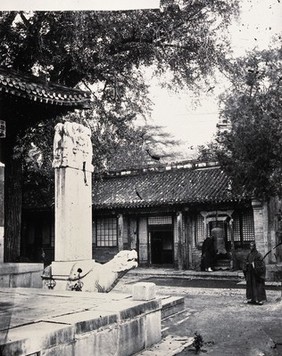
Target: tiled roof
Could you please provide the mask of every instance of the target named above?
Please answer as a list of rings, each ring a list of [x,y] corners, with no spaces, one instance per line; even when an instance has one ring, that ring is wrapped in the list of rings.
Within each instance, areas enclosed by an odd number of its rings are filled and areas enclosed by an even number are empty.
[[[80,108],[88,108],[90,101],[90,93],[83,91],[70,88],[49,82],[46,82],[34,76],[25,75],[21,73],[10,71],[0,68],[0,92],[28,99],[37,102],[56,105]]]
[[[94,181],[93,192],[93,205],[95,209],[120,208],[137,208],[181,204],[206,203],[210,202],[214,203],[229,202],[238,200],[238,196],[233,195],[231,191],[230,180],[220,167],[211,167],[209,168],[179,168],[161,172],[157,171],[129,175],[110,177]]]

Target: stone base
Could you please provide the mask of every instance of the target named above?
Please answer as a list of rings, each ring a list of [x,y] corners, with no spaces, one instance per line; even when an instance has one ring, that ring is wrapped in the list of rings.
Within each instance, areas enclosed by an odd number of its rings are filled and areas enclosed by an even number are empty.
[[[12,304],[15,298],[15,311],[11,305],[0,321],[0,348],[2,356],[19,355],[17,356],[36,355],[52,356],[87,355],[129,356],[139,352],[161,341],[161,310],[162,304],[160,299],[140,302],[134,301],[129,295],[117,293],[101,294],[92,294],[81,292],[67,292],[41,291],[40,293],[33,289],[25,290],[21,289],[16,295],[11,295],[11,289],[2,291],[1,298],[6,294],[6,299]],[[9,321],[5,328],[5,320]]]
[[[42,281],[41,277],[44,267],[43,263],[0,263],[0,287],[11,287],[16,288],[20,287],[31,288],[42,288]]]

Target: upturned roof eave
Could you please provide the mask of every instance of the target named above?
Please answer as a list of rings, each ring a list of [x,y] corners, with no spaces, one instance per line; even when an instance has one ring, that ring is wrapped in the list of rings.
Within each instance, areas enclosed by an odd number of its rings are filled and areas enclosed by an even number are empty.
[[[77,89],[70,88],[56,83],[44,81],[37,77],[0,68],[0,92],[9,95],[29,100],[33,102],[41,103],[51,105],[63,106],[73,108],[80,108],[85,109],[90,108],[91,93]]]

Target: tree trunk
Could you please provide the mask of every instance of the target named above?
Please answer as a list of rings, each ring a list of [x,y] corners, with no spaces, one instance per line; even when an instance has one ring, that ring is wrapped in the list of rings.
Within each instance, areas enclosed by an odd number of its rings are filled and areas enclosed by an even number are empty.
[[[18,261],[20,256],[21,234],[22,206],[22,167],[20,159],[10,159],[11,160],[6,161],[5,168],[5,219],[4,247],[4,262],[14,262]]]

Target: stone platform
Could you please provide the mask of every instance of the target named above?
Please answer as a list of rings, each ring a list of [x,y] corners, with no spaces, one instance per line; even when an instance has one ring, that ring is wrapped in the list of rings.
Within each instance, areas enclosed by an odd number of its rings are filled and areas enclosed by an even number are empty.
[[[42,263],[0,263],[0,288],[3,287],[20,287],[42,288],[43,285],[41,277],[44,267]]]
[[[64,291],[45,290],[33,288],[0,288],[0,356],[22,355],[39,356],[99,355],[103,356],[118,355],[123,356],[132,355],[160,341],[161,337],[161,327],[162,307],[167,315],[170,304],[173,312],[185,307],[183,298],[171,297],[164,297],[146,301],[134,301],[130,294],[117,292],[103,293],[72,292]]]

